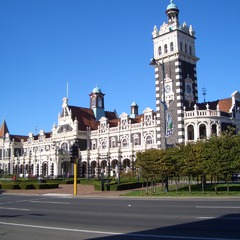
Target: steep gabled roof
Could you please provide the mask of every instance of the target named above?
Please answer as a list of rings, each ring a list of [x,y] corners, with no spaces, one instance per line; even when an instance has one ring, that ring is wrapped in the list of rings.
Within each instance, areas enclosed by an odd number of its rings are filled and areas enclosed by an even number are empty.
[[[74,106],[69,106],[70,111],[71,109],[72,114],[72,118],[73,122],[76,118],[79,124],[79,130],[86,131],[87,127],[89,127],[93,130],[96,130],[98,126],[98,120],[97,122],[93,111],[93,110],[89,108],[78,107]]]
[[[5,134],[8,133],[9,133],[9,131],[5,120],[4,118],[0,131],[0,138],[4,138]]]
[[[232,105],[232,98],[229,98],[225,99],[219,100],[219,110],[223,112],[229,113],[231,109]]]

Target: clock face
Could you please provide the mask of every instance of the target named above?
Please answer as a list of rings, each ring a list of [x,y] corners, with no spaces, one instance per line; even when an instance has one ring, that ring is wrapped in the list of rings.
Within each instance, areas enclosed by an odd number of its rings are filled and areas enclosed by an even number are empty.
[[[186,88],[187,93],[191,93],[192,89],[190,85],[187,85]]]
[[[171,91],[171,87],[168,83],[165,87],[165,92],[168,93]]]

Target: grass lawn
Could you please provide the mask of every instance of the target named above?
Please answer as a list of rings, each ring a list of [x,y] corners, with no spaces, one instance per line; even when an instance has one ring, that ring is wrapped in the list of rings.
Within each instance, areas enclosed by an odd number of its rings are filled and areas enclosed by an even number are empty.
[[[166,193],[161,185],[159,185],[155,187],[150,187],[131,191],[131,192],[122,195],[127,196],[136,196],[153,197],[151,196],[158,197],[156,196],[163,197],[218,197],[239,196],[240,198],[240,183],[236,184],[229,184],[229,191],[227,191],[227,184],[216,184],[218,185],[211,184],[207,184],[204,186],[204,190],[203,192],[200,184],[192,185],[191,186],[191,192],[189,192],[189,188],[188,185],[182,185],[178,187],[178,190],[176,190],[176,186],[174,185],[169,186],[169,191],[167,192]],[[217,191],[215,191],[215,187],[217,187]]]

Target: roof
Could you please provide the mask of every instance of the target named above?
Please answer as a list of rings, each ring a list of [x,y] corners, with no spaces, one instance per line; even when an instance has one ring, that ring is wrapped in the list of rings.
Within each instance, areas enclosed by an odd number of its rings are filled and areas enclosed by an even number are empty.
[[[74,106],[69,106],[70,111],[71,109],[72,114],[72,118],[73,122],[76,118],[79,124],[79,130],[81,130],[86,131],[87,127],[90,127],[92,129],[97,129],[98,125],[98,122],[95,117],[93,110],[89,108],[86,108]]]
[[[98,127],[99,123],[100,122],[96,120],[93,110],[89,108],[78,107],[74,106],[69,106],[69,110],[70,108],[72,113],[72,118],[73,122],[76,118],[79,124],[79,130],[86,131],[87,127],[90,127],[92,131],[93,130],[96,130]],[[116,112],[105,111],[105,117],[110,121],[114,120],[117,121],[118,121],[117,117],[115,113]],[[113,126],[115,126],[115,123],[113,123]]]
[[[206,110],[207,108],[206,106],[208,105],[208,107],[211,110],[217,110],[217,105],[219,108],[219,110],[220,112],[229,114],[231,110],[232,104],[232,98],[225,98],[227,99],[223,99],[210,102],[198,103],[196,104],[199,110]],[[194,107],[189,107],[191,108],[186,108],[187,111],[191,111],[194,110]]]
[[[0,131],[0,138],[3,138],[7,132],[8,134],[9,132],[5,119],[4,118]]]
[[[173,3],[173,0],[171,0],[169,5],[167,6],[167,10],[174,9],[178,10],[178,9],[177,5]]]
[[[29,136],[19,135],[10,135],[11,142],[14,138],[15,143],[16,142],[21,142],[21,140],[27,141],[28,137]]]
[[[96,87],[92,90],[92,93],[102,93],[100,88]]]

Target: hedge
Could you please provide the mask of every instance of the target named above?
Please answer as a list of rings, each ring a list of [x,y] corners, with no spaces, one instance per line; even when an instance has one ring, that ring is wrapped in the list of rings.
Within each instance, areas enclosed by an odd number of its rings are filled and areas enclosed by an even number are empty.
[[[3,183],[0,185],[0,189],[8,189],[12,190],[17,189],[47,189],[58,188],[59,186],[59,184],[55,183]]]

